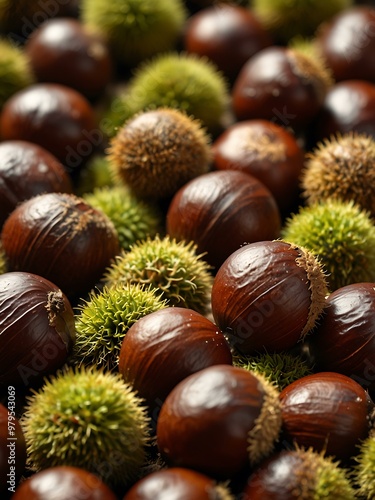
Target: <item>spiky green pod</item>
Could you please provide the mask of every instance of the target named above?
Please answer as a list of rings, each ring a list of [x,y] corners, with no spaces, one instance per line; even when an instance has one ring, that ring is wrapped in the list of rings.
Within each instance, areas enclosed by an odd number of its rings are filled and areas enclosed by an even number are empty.
[[[287,241],[305,247],[317,256],[328,274],[327,280],[331,292],[343,286],[358,282],[375,281],[375,227],[369,214],[351,201],[342,201],[329,199],[309,206],[300,208],[298,212],[288,218],[282,231],[282,238]]]
[[[84,24],[99,31],[104,35],[118,60],[128,65],[133,66],[157,53],[167,51],[174,48],[181,33],[187,16],[187,11],[182,0],[82,0],[81,5],[81,13]]]
[[[373,137],[353,132],[347,134],[334,136],[317,145],[316,149],[307,155],[305,167],[301,175],[302,193],[309,205],[329,198],[345,200],[352,200],[364,209],[375,215],[375,141]]]
[[[111,136],[115,135],[117,129],[123,125],[127,119],[143,110],[154,109],[162,107],[168,107],[181,110],[201,121],[206,128],[211,131],[219,127],[230,99],[227,84],[223,76],[212,62],[205,58],[192,54],[171,52],[167,54],[159,54],[151,60],[144,62],[136,71],[130,82],[126,92],[113,100],[110,106],[105,120],[106,126],[105,132]]]
[[[76,369],[69,368],[45,381],[44,385],[28,399],[21,422],[25,436],[30,466],[36,470],[62,465],[68,465],[80,467],[96,474],[109,484],[128,484],[135,479],[146,459],[146,447],[149,441],[149,422],[143,402],[128,384],[124,383],[119,373],[107,373],[92,367]]]
[[[6,101],[15,93],[20,90],[21,90],[34,82],[34,77],[27,57],[21,48],[19,48],[4,39],[5,40],[0,40],[0,110]]]
[[[262,375],[269,381],[275,384],[279,391],[296,380],[312,373],[312,369],[308,364],[301,356],[286,352],[281,353],[264,353],[250,357],[246,357],[242,355],[233,356],[233,364],[249,371],[253,371]]]
[[[337,13],[353,4],[353,0],[332,0],[328,1],[324,0],[252,0],[252,8],[266,28],[280,41],[287,42],[296,35],[309,36],[315,35],[314,34],[321,23],[329,19]]]
[[[80,169],[79,176],[76,182],[75,193],[80,196],[91,193],[96,189],[113,186],[114,185],[113,178],[109,164],[108,155],[96,155],[91,159]]]
[[[157,235],[154,239],[149,238],[132,246],[129,252],[123,252],[116,257],[115,261],[107,270],[104,276],[104,280],[108,286],[113,286],[120,282],[146,285],[156,289],[156,293],[168,301],[168,305],[190,308],[204,314],[208,311],[209,299],[213,279],[210,273],[210,266],[202,259],[202,255],[196,255],[197,246],[192,242],[187,243],[183,241],[178,242],[168,236],[161,238]]]
[[[358,455],[354,459],[357,463],[353,469],[354,481],[358,489],[359,497],[368,500],[375,498],[375,432],[372,432],[360,445]]]
[[[8,268],[6,257],[1,241],[0,242],[0,274],[7,272]]]
[[[76,322],[76,341],[73,356],[73,362],[78,365],[102,367],[107,370],[115,370],[118,365],[118,358],[123,340],[129,328],[138,320],[145,315],[166,307],[166,301],[156,294],[154,289],[147,289],[140,285],[120,283],[110,288],[105,287],[100,291],[90,293],[89,299],[77,306]]]
[[[114,225],[118,235],[121,248],[128,251],[133,244],[148,237],[154,237],[161,230],[163,223],[161,212],[157,207],[137,198],[130,190],[123,186],[115,186],[95,189],[93,193],[83,195],[83,198],[92,206],[99,209],[107,215]]]

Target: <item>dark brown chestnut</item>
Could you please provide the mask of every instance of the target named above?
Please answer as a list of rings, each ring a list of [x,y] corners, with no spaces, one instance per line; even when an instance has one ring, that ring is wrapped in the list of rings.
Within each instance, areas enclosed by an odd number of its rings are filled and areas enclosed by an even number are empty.
[[[333,85],[328,91],[318,114],[311,125],[313,140],[316,142],[321,141],[337,133],[344,134],[353,131],[375,137],[375,84],[367,81],[357,80],[347,80],[339,82]]]
[[[370,391],[375,391],[375,292],[374,283],[357,283],[337,289],[327,297],[327,308],[313,335],[309,339],[310,348],[315,360],[316,369],[320,371],[331,370],[351,377],[366,389]]]
[[[375,8],[363,5],[355,5],[349,8],[344,9],[331,19],[322,25],[317,33],[316,40],[317,45],[336,81],[355,79],[367,80],[375,83],[375,61],[373,56],[375,48]]]
[[[119,250],[118,236],[113,224],[104,213],[92,207],[82,199],[72,194],[60,193],[46,193],[34,197],[22,203],[9,215],[2,228],[1,239],[10,271],[26,271],[45,277],[60,287],[70,300],[82,294],[87,294],[100,278]]]
[[[130,327],[123,341],[119,357],[119,370],[125,381],[131,384],[141,397],[145,400],[151,414],[154,424],[157,419],[158,410],[168,394],[178,383],[191,374],[209,366],[217,364],[232,364],[231,350],[223,334],[212,321],[193,310],[177,307],[170,307],[146,315]]]
[[[252,119],[264,119],[273,121],[279,125],[297,130],[302,129],[308,125],[316,115],[322,104],[328,88],[331,82],[320,66],[315,65],[312,60],[296,50],[280,46],[271,46],[259,51],[244,64],[234,83],[232,94],[232,105],[235,115],[239,120]]]
[[[199,252],[207,254],[203,257],[213,266],[218,268],[228,256],[244,244],[262,240],[274,239],[280,237],[281,219],[279,208],[273,196],[263,183],[249,174],[232,170],[210,172],[199,176],[185,184],[174,196],[167,211],[166,223],[167,233],[178,240],[193,240],[197,245]]]
[[[272,193],[282,213],[286,213],[298,203],[300,175],[304,164],[304,151],[293,134],[284,128],[268,120],[246,120],[231,125],[215,140],[212,147],[214,158],[214,168],[221,170],[235,170],[250,174],[260,180]]]
[[[123,498],[123,500],[164,500],[167,498],[170,500],[176,500],[180,499],[187,500],[211,500],[215,499],[219,500],[230,499],[229,491],[225,493],[226,488],[222,486],[218,487],[213,479],[201,473],[186,468],[172,467],[153,472],[149,474],[133,485]]]
[[[212,290],[212,312],[215,322],[227,336],[236,349],[245,354],[252,354],[266,350],[270,352],[287,350],[295,346],[299,340],[314,328],[316,321],[324,310],[327,291],[325,275],[319,263],[311,253],[290,243],[275,240],[256,242],[244,246],[229,256],[218,271],[215,277]]]
[[[279,435],[281,424],[279,402],[279,394],[273,386],[254,373],[241,368],[228,365],[216,365],[201,370],[184,379],[170,392],[161,408],[157,426],[157,445],[162,456],[170,466],[190,468],[219,479],[230,478],[247,469],[248,465],[254,465],[270,454]]]
[[[29,59],[31,67],[38,81],[63,84],[76,90],[91,99],[100,96],[104,91],[111,80],[113,71],[111,56],[107,44],[99,35],[87,30],[80,20],[65,18],[56,18],[47,21],[37,28],[28,39],[25,46],[25,52]]]
[[[25,469],[26,461],[26,444],[24,435],[20,424],[16,414],[16,390],[14,386],[8,386],[7,391],[7,402],[8,408],[0,403],[0,493],[8,492],[6,493],[14,492],[19,481]]]
[[[26,387],[62,366],[71,352],[75,341],[75,332],[74,313],[67,297],[55,284],[40,276],[24,272],[10,272],[0,275],[0,385],[4,386],[8,384]]]
[[[280,396],[282,416],[282,438],[292,445],[294,443],[301,447],[308,448],[310,447],[317,451],[324,451],[328,455],[344,461],[356,455],[359,442],[368,436],[370,428],[370,414],[374,408],[374,404],[367,393],[357,382],[346,376],[335,372],[321,372],[305,376],[292,383],[281,391]]]
[[[186,23],[183,43],[186,51],[208,57],[230,80],[234,79],[245,62],[260,50],[271,45],[272,41],[268,33],[250,9],[233,4],[218,3],[219,4],[202,9],[190,17]]]
[[[44,148],[35,144],[25,141],[4,141],[0,143],[0,228],[8,216],[16,207],[20,203],[36,195],[48,192],[61,192],[72,193],[73,189],[71,179],[61,162]]]
[[[101,143],[102,135],[97,126],[93,108],[87,99],[80,93],[73,89],[63,85],[48,83],[37,83],[15,93],[6,101],[0,116],[0,134],[3,140],[23,140],[35,143],[45,148],[60,160],[68,170],[72,172],[82,166],[89,158]]]
[[[70,466],[57,466],[35,473],[19,485],[11,499],[18,500],[45,500],[54,498],[60,500],[116,500],[117,496],[99,477],[81,468]]]

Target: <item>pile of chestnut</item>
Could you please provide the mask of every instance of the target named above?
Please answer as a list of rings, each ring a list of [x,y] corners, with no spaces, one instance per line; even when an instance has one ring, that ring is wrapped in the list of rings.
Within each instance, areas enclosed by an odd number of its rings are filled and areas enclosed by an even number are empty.
[[[107,154],[110,141],[99,125],[107,104],[127,83],[136,69],[119,63],[104,38],[85,29],[80,18],[79,1],[58,2],[52,18],[33,25],[29,34],[3,32],[2,37],[16,39],[29,59],[36,83],[10,96],[0,111],[0,397],[0,497],[8,499],[79,499],[78,483],[89,499],[277,499],[298,498],[291,476],[294,467],[285,454],[298,449],[313,450],[335,460],[346,471],[354,467],[361,443],[375,431],[375,283],[356,283],[328,292],[317,264],[296,247],[279,239],[285,219],[303,204],[300,181],[307,152],[332,135],[354,131],[375,137],[375,3],[357,1],[320,25],[314,34],[331,79],[327,86],[296,63],[291,47],[265,27],[245,2],[185,1],[188,17],[175,49],[210,59],[226,78],[230,100],[220,127],[211,133],[211,170],[184,184],[171,198],[159,200],[157,208],[164,214],[163,232],[176,240],[193,241],[212,269],[211,311],[206,315],[181,307],[169,307],[142,317],[130,328],[122,344],[118,370],[146,403],[151,423],[150,461],[134,483],[118,491],[88,471],[71,465],[38,472],[28,469],[26,445],[21,426],[23,410],[29,395],[43,387],[44,379],[69,363],[75,339],[75,309],[101,281],[106,270],[121,252],[118,236],[110,219],[77,194],[91,161]],[[292,353],[307,361],[313,373],[297,379],[281,390],[260,375],[236,365],[236,358],[246,359],[264,353]],[[10,413],[17,439],[15,449],[8,447]],[[51,494],[58,484],[61,488],[61,497]]]

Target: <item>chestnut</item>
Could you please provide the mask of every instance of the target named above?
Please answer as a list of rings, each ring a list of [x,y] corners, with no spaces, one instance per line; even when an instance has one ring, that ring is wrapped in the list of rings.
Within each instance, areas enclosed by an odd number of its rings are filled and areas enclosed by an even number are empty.
[[[0,403],[0,493],[10,492],[14,492],[17,485],[25,469],[26,463],[26,443],[22,428],[16,415],[17,408],[15,403],[16,399],[16,389],[12,386],[7,387],[7,399],[8,409]]]
[[[18,486],[12,499],[17,500],[44,500],[53,498],[57,500],[116,500],[118,496],[98,477],[82,468],[71,466],[63,465],[49,468],[43,470],[35,473],[24,481]]]
[[[287,213],[298,204],[300,175],[304,164],[304,151],[293,134],[284,128],[268,120],[253,119],[235,123],[231,125],[217,137],[212,146],[214,168],[221,170],[235,170],[250,174],[257,178],[270,190],[276,201],[281,212]]]
[[[220,4],[207,7],[190,16],[185,26],[183,44],[186,51],[207,57],[227,76],[230,81],[234,80],[241,68],[247,60],[260,50],[272,44],[271,39],[268,33],[250,9],[233,4],[218,3]]]
[[[363,5],[355,5],[349,8],[344,9],[328,21],[323,24],[318,31],[315,39],[319,50],[328,66],[331,70],[335,81],[354,79],[366,80],[375,83],[375,63],[373,55],[375,48],[375,8]]]
[[[309,125],[321,107],[330,82],[324,73],[306,56],[291,48],[279,46],[270,46],[259,51],[243,65],[234,83],[232,91],[232,108],[237,120],[254,119],[264,119],[273,121],[282,126],[291,128],[299,131]]]
[[[249,174],[232,170],[210,172],[199,176],[187,183],[178,190],[172,199],[167,211],[166,222],[167,233],[178,240],[194,241],[197,245],[198,252],[205,253],[204,259],[215,268],[219,268],[226,258],[244,244],[264,240],[278,238],[280,234],[281,222],[280,212],[274,197],[262,182]]]
[[[209,500],[216,499],[218,500],[226,498],[230,500],[230,494],[226,491],[226,487],[217,485],[213,479],[205,475],[190,469],[178,467],[172,467],[153,472],[141,479],[133,485],[123,498],[123,500],[163,500],[167,498],[171,500],[183,499],[184,500]]]
[[[261,241],[246,245],[230,255],[219,269],[214,279],[211,297],[213,319],[235,348],[243,354],[255,354],[260,351],[281,352],[292,348],[312,330],[324,309],[327,291],[325,275],[318,261],[310,252],[285,241],[276,240],[274,241]]]
[[[327,455],[336,457],[338,460],[345,461],[356,455],[358,443],[368,436],[370,428],[370,414],[374,409],[374,404],[368,394],[357,382],[346,376],[335,372],[319,372],[301,378],[293,382],[283,389],[280,394],[282,417],[282,438],[290,444],[294,443],[298,446],[306,448],[310,447],[317,451],[324,451]]]
[[[30,272],[44,277],[56,284],[72,300],[83,294],[87,294],[98,281],[115,256],[119,253],[119,242],[117,233],[110,219],[102,212],[92,207],[83,199],[71,194],[61,193],[44,193],[21,203],[9,216],[2,227],[1,239],[9,270]]]
[[[323,371],[331,370],[351,377],[366,389],[370,391],[375,391],[375,294],[374,283],[355,283],[335,290],[327,298],[327,307],[313,334],[308,341],[310,349],[315,361],[316,370]]]
[[[263,378],[245,369],[228,365],[215,365],[203,369],[187,377],[172,389],[161,408],[157,425],[157,445],[162,457],[170,467],[188,467],[218,479],[227,479],[232,478],[258,463],[271,453],[275,442],[278,438],[281,424],[278,391]]]
[[[75,340],[75,330],[74,313],[70,302],[66,296],[55,284],[40,276],[24,272],[8,272],[0,275],[0,386],[9,384],[22,387],[27,387],[63,365],[72,351]]]
[[[37,28],[28,39],[25,45],[25,52],[29,59],[31,67],[35,76],[39,82],[48,82],[62,84],[74,89],[91,99],[99,97],[104,91],[111,80],[113,71],[111,56],[106,42],[97,34],[90,31],[78,19],[56,18],[47,21]]]
[[[194,310],[177,307],[170,307],[145,315],[130,327],[123,340],[119,357],[119,370],[126,382],[131,384],[138,393],[145,401],[154,423],[157,419],[158,409],[172,389],[181,381],[189,375],[209,366],[217,364],[232,364],[232,355],[229,346],[223,334],[214,323]]]
[[[49,192],[61,192],[72,193],[73,189],[71,178],[60,161],[44,148],[27,141],[18,141],[4,141],[0,143],[0,229],[8,216],[16,207],[20,203],[38,194]]]
[[[364,80],[353,79],[335,83],[328,91],[317,116],[311,124],[311,134],[315,142],[321,141],[337,133],[344,134],[353,131],[375,137],[375,84]]]
[[[23,140],[35,143],[45,148],[62,162],[71,174],[85,163],[102,142],[102,135],[97,127],[95,115],[93,108],[89,102],[82,94],[71,88],[64,85],[49,83],[36,83],[12,95],[5,103],[0,116],[0,134],[3,140]]]

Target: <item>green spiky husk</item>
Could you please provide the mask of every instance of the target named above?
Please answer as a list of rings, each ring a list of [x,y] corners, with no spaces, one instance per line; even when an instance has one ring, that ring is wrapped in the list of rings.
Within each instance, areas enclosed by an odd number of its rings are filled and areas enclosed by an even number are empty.
[[[123,252],[116,257],[115,261],[107,270],[104,276],[104,282],[109,286],[113,286],[120,282],[146,285],[156,289],[156,293],[168,301],[168,306],[176,306],[189,308],[204,314],[208,311],[213,278],[210,272],[211,268],[202,258],[204,256],[196,254],[197,246],[192,242],[187,243],[183,241],[178,242],[168,236],[161,238],[157,236],[133,245],[129,252]]]
[[[318,257],[326,272],[329,289],[333,291],[343,286],[357,282],[375,281],[375,228],[369,214],[353,203],[329,199],[323,202],[300,208],[298,212],[288,218],[282,231],[282,239],[304,247],[309,250]]]
[[[288,385],[296,380],[312,373],[312,369],[308,364],[301,356],[286,352],[281,353],[262,353],[252,357],[240,355],[234,355],[233,360],[233,364],[247,370],[261,374],[267,380],[275,384],[279,391],[280,391]]]
[[[2,274],[8,271],[8,266],[5,252],[2,245],[1,240],[0,242],[0,274]]]
[[[125,187],[119,186],[96,188],[93,193],[83,195],[83,198],[93,207],[99,209],[107,215],[114,225],[118,235],[121,248],[128,251],[133,244],[148,237],[154,237],[161,230],[163,223],[161,212],[157,207],[137,198]]]
[[[79,176],[76,183],[75,191],[78,196],[82,196],[91,193],[98,188],[110,187],[114,185],[113,178],[109,164],[109,160],[107,155],[96,155],[86,163],[82,169],[80,169]]]
[[[309,205],[330,198],[334,198],[347,201],[351,200],[375,216],[375,141],[372,137],[354,132],[350,132],[343,135],[339,134],[330,138],[319,144],[306,158],[306,163],[301,178],[302,194]]]
[[[89,299],[77,306],[76,321],[76,341],[73,356],[73,363],[80,365],[102,367],[106,370],[115,370],[118,366],[118,358],[123,340],[130,327],[143,316],[166,307],[166,302],[157,296],[154,289],[146,289],[140,285],[136,285],[120,283],[110,288],[104,287],[102,291],[91,292]]]
[[[106,126],[105,133],[113,137],[117,131],[128,119],[141,111],[163,107],[168,107],[181,110],[201,121],[206,128],[211,131],[218,129],[229,102],[228,86],[224,77],[210,60],[193,54],[171,52],[167,54],[160,54],[140,65],[131,79],[127,91],[114,99],[110,105],[105,120]]]
[[[96,474],[109,484],[128,484],[135,479],[146,459],[146,447],[149,442],[149,422],[143,402],[136,394],[131,387],[124,382],[118,373],[106,373],[94,368],[69,368],[46,380],[41,389],[29,397],[21,423],[26,441],[29,464],[35,471],[61,465],[69,465],[83,468]]]
[[[353,0],[332,0],[328,1],[324,0],[252,0],[252,9],[266,28],[271,31],[279,41],[287,42],[296,35],[313,36],[320,24],[346,8],[350,7],[353,3]]]
[[[375,498],[375,433],[374,431],[359,445],[359,454],[353,459],[357,462],[353,470],[353,478],[358,490],[359,497],[368,500]]]
[[[28,59],[23,50],[13,45],[6,40],[0,40],[0,110],[5,103],[12,95],[21,90],[34,83],[34,77]]]
[[[181,33],[187,17],[187,11],[182,0],[111,0],[81,0],[81,14],[84,24],[91,28],[99,30],[106,38],[117,60],[131,66],[135,65],[159,52],[165,52],[174,48]]]

